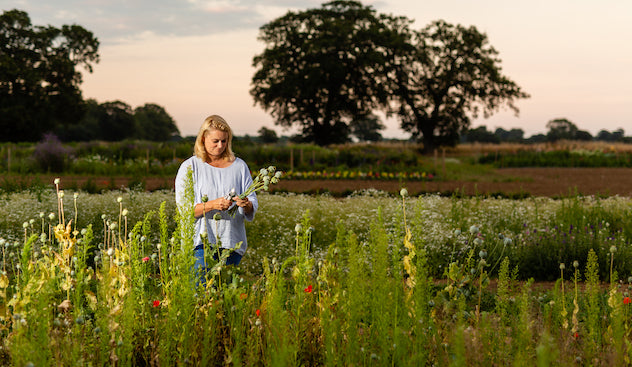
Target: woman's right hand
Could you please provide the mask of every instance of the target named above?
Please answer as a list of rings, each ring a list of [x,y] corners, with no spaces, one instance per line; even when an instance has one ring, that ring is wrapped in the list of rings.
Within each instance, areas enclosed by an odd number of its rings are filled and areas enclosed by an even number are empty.
[[[214,200],[207,201],[206,203],[200,203],[195,206],[194,211],[194,216],[197,218],[202,217],[206,213],[212,210],[218,210],[223,211],[228,209],[232,205],[232,201],[228,200],[223,197],[221,197]]]
[[[221,197],[206,203],[206,205],[211,204],[211,208],[208,210],[214,210],[212,209],[223,211],[229,209],[232,203],[232,201],[228,200],[223,197]]]

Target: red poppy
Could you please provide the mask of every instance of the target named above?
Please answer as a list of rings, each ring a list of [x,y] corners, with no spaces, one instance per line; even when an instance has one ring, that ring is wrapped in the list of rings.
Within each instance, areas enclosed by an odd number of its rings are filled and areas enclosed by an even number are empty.
[[[308,287],[304,289],[304,292],[308,293],[312,293],[313,289],[312,285],[309,285]]]
[[[572,335],[577,339],[579,336],[578,332],[576,332]]]
[[[260,315],[260,311],[258,308],[256,311],[256,316],[259,317]]]
[[[141,259],[143,260],[141,261],[146,262],[150,260],[150,258],[149,257],[145,257]]]
[[[154,300],[153,303],[153,307],[159,307],[160,305],[160,301],[158,300]]]
[[[626,304],[630,304],[632,302],[632,298],[631,300],[630,297],[626,297],[623,299],[623,303]]]

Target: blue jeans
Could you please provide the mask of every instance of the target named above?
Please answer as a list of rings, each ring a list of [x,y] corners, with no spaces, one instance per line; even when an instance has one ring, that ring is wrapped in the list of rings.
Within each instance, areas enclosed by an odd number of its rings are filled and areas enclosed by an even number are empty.
[[[209,269],[208,266],[205,266],[204,252],[204,248],[200,245],[195,248],[194,251],[195,260],[194,269],[199,278],[198,284],[205,286],[206,278],[206,274]],[[226,260],[225,265],[239,265],[239,264],[243,256],[235,251],[232,251]],[[209,248],[208,251],[212,251],[212,258],[217,262],[219,258],[217,249],[213,248]],[[220,247],[219,252],[220,256],[224,251],[231,251]]]

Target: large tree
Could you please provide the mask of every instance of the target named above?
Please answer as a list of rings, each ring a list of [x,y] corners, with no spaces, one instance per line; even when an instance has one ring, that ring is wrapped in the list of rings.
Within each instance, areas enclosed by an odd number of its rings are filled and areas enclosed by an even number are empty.
[[[43,134],[63,125],[77,123],[83,114],[82,96],[79,87],[82,81],[81,73],[77,70],[79,65],[92,72],[92,64],[99,61],[98,49],[99,43],[92,33],[77,25],[64,25],[60,28],[49,26],[33,26],[27,13],[17,10],[4,11],[0,16],[0,129],[4,132],[0,136],[0,141],[35,141],[41,139]]]
[[[455,145],[459,140],[459,135],[470,127],[470,117],[478,117],[481,113],[487,117],[505,105],[518,114],[518,109],[515,105],[516,99],[529,97],[517,84],[502,74],[497,51],[489,44],[487,36],[479,31],[473,26],[468,27],[450,24],[444,21],[436,21],[415,33],[411,40],[414,49],[402,58],[393,80],[395,84],[392,93],[394,97],[390,112],[400,115],[403,130],[411,133],[413,137],[423,142],[425,152],[431,152],[441,145]]]
[[[296,12],[291,12],[261,27],[259,39],[267,44],[265,50],[252,61],[257,71],[253,77],[251,93],[256,103],[271,112],[276,124],[286,127],[297,125],[301,128],[303,140],[322,145],[349,141],[350,123],[369,115],[375,109],[385,105],[389,97],[387,76],[394,63],[393,51],[407,44],[398,30],[406,27],[410,20],[377,14],[373,9],[355,1],[333,1],[324,4],[319,8]]]

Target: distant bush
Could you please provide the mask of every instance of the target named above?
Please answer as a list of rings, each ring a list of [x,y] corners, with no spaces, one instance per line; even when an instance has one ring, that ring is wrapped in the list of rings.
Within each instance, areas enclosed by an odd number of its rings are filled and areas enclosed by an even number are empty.
[[[43,141],[36,145],[34,153],[34,158],[38,166],[45,172],[50,172],[59,173],[64,171],[68,164],[69,158],[73,151],[73,149],[63,145],[59,139],[54,134],[50,133],[45,135]]]

